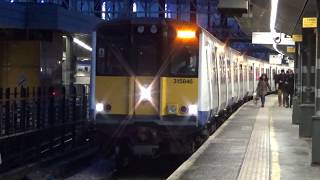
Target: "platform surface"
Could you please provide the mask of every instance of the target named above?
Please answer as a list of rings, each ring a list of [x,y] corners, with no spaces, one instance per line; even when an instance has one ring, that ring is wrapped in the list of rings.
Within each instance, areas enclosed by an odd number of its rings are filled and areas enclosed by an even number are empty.
[[[266,98],[266,104],[264,108],[249,102],[244,105],[227,120],[201,147],[168,178],[168,180],[215,180],[265,180],[272,179],[276,180],[280,179],[297,180],[320,180],[320,166],[311,166],[311,140],[307,139],[299,138],[298,132],[298,125],[291,125],[292,109],[288,108],[278,107],[276,95],[271,95]]]

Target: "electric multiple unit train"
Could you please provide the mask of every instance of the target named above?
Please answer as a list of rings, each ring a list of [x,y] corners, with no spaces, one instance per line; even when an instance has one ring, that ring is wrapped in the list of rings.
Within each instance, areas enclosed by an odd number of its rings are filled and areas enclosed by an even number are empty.
[[[137,19],[120,20],[102,23],[96,28],[95,59],[92,65],[96,77],[92,78],[93,106],[95,110],[95,121],[98,126],[98,130],[105,138],[105,143],[113,142],[115,146],[119,147],[124,144],[131,153],[138,154],[148,154],[153,155],[161,151],[172,153],[179,153],[192,152],[198,141],[216,129],[221,117],[236,105],[248,100],[254,94],[260,74],[266,73],[269,78],[271,87],[275,91],[275,85],[273,79],[274,74],[282,69],[289,69],[284,65],[270,65],[268,62],[244,55],[228,47],[204,29],[193,23],[159,18],[135,18]]]

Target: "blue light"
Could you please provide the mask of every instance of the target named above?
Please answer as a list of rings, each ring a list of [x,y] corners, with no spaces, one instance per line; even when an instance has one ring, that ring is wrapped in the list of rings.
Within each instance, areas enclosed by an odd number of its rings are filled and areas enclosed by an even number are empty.
[[[103,2],[101,9],[102,11],[101,17],[104,21],[106,18],[106,2]]]
[[[132,11],[135,12],[137,12],[137,5],[134,1],[132,8]]]
[[[12,3],[15,1],[13,0],[9,1]]]

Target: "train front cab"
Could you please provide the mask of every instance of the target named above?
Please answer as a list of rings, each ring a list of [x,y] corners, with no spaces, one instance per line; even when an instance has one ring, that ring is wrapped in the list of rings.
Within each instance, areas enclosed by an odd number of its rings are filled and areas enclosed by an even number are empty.
[[[198,120],[202,117],[202,113],[198,111],[198,87],[199,45],[197,27],[193,25],[189,26],[169,23],[165,24],[152,21],[129,21],[125,23],[112,23],[101,26],[97,31],[96,64],[97,72],[96,76],[95,97],[96,111],[95,120],[98,125],[98,132],[104,136],[106,142],[113,146],[120,143],[130,144],[130,149],[134,154],[153,155],[157,151],[164,148],[171,153],[179,153],[188,149],[192,149],[194,137],[201,132],[202,123]],[[186,147],[177,142],[189,142]]]

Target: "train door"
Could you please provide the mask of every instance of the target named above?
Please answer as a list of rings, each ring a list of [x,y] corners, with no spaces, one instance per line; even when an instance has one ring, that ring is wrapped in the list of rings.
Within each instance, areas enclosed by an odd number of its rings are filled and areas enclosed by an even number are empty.
[[[248,68],[246,63],[244,66],[244,96],[247,96],[248,92]]]
[[[211,60],[213,73],[212,79],[213,91],[213,96],[212,94],[213,102],[214,112],[217,113],[218,108],[220,100],[219,97],[219,88],[218,84],[219,82],[218,77],[217,54],[217,48],[215,47],[213,47],[212,50]]]
[[[233,76],[234,80],[234,85],[235,89],[234,87],[236,101],[238,101],[239,97],[239,85],[238,70],[238,58],[236,58],[233,65],[234,69],[234,78]]]
[[[276,89],[276,67],[273,67],[272,72],[272,81],[270,85],[271,86],[273,91],[277,90]]]
[[[231,79],[232,89],[231,93],[232,97],[232,103],[236,102],[237,101],[236,97],[237,99],[235,91],[236,86],[234,78],[234,62],[236,59],[235,60],[236,56],[233,54],[231,55],[230,68],[230,74],[231,78],[229,79]]]
[[[254,76],[252,77],[254,77],[253,82],[253,86],[252,89],[253,87],[253,92],[255,92],[256,83],[257,73],[257,66],[256,68],[257,65],[253,63],[253,72]]]
[[[243,74],[243,66],[241,63],[239,67],[240,75],[240,98],[242,99],[244,96],[244,84],[243,79],[244,81]]]
[[[206,95],[208,95],[207,99],[209,100],[208,104],[209,108],[210,113],[211,112],[213,108],[212,109],[213,96],[212,98],[213,94],[212,77],[212,69],[211,71],[212,64],[211,59],[210,55],[211,57],[211,53],[210,50],[211,52],[210,46],[205,47],[206,51],[205,49],[206,54],[205,59],[206,57],[205,69],[206,67],[207,77],[205,83],[207,83],[208,90],[208,94]]]
[[[227,76],[227,95],[228,100],[227,102],[229,107],[232,103],[232,92],[233,86],[232,88],[231,73],[231,66],[230,53],[229,56],[227,58],[227,72],[226,70]]]
[[[219,92],[220,98],[220,108],[222,108],[224,109],[226,105],[227,96],[226,91],[227,93],[226,80],[226,71],[225,60],[225,56],[224,52],[220,52],[219,55],[218,59],[219,65],[219,74],[220,84],[219,82],[220,88],[220,94]]]
[[[249,68],[249,83],[250,95],[251,93],[251,96],[254,91],[254,67],[252,63]]]
[[[223,100],[224,102],[222,107],[225,108],[226,108],[228,101],[228,86],[227,82],[228,84],[227,79],[227,60],[226,55],[224,52],[224,56],[222,60],[223,64],[223,87],[224,87],[222,92],[223,96]]]
[[[270,74],[271,70],[270,71],[271,67],[269,66],[266,71],[268,79],[269,85],[271,85],[272,78],[271,77],[271,72]],[[270,87],[271,89],[271,86]]]

